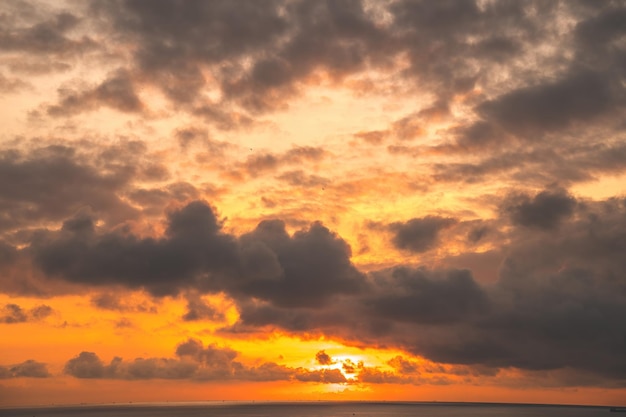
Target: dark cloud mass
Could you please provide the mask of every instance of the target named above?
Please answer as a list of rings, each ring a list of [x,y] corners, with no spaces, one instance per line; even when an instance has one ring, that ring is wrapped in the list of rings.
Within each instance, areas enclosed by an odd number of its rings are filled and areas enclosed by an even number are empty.
[[[573,74],[554,83],[520,89],[502,96],[493,101],[488,101],[481,104],[478,110],[491,120],[501,125],[506,129],[522,136],[527,140],[540,139],[542,131],[549,131],[566,126],[573,122],[585,122],[606,112],[617,104],[618,98],[613,96],[615,90],[611,80],[606,78],[605,74],[583,72]]]
[[[74,282],[102,286],[116,284],[122,284],[132,288],[144,288],[159,296],[176,294],[186,288],[213,292],[226,291],[236,296],[243,295],[260,298],[281,306],[317,306],[327,303],[334,295],[358,292],[363,283],[363,276],[350,262],[350,249],[347,243],[319,223],[313,223],[309,229],[298,231],[292,237],[287,234],[284,223],[280,221],[264,221],[252,232],[238,239],[221,231],[221,225],[212,208],[203,202],[197,201],[169,214],[165,236],[161,238],[140,238],[118,232],[97,233],[91,219],[74,218],[66,221],[59,232],[41,232],[29,248],[36,263],[46,274]],[[191,301],[188,319],[206,315],[210,309],[197,301]]]
[[[471,366],[481,372],[496,372],[500,368],[514,367],[531,371],[567,369],[594,374],[606,379],[606,385],[623,385],[626,380],[626,368],[623,356],[625,327],[622,318],[626,311],[626,266],[622,255],[626,238],[626,205],[622,199],[612,199],[602,202],[578,201],[561,190],[547,190],[532,198],[526,196],[532,214],[536,205],[547,205],[548,220],[536,219],[526,227],[511,230],[497,282],[479,285],[469,270],[397,267],[392,269],[370,273],[364,289],[330,308],[322,309],[277,308],[267,305],[240,304],[240,325],[256,328],[277,327],[293,332],[308,334],[317,332],[360,343],[399,347],[437,362]],[[392,376],[368,371],[362,376],[373,381],[393,381]],[[544,228],[559,224],[558,232],[546,233]],[[549,209],[555,201],[558,208],[553,216]],[[572,374],[560,383],[576,377]],[[601,359],[593,352],[603,352]]]
[[[412,219],[404,223],[394,223],[389,225],[389,229],[394,232],[393,243],[398,249],[403,249],[418,253],[426,251],[436,246],[440,232],[454,224],[456,220],[451,218],[446,218],[435,216],[426,216],[426,217]]]
[[[205,271],[216,275],[237,265],[237,249],[233,238],[220,232],[221,226],[210,207],[203,202],[196,202],[169,214],[166,236],[160,239],[142,238],[113,232],[97,234],[88,223],[86,230],[71,230],[67,221],[63,229],[56,233],[50,232],[39,237],[31,248],[35,261],[47,274],[61,276],[72,281],[96,285],[121,284],[136,288],[145,287],[155,295],[176,294],[184,286],[199,285],[200,273]]]
[[[528,227],[534,227],[546,230],[553,229],[557,227],[561,220],[573,214],[576,203],[575,199],[567,194],[564,190],[556,190],[554,191],[542,191],[532,198],[528,196],[524,195],[512,197],[509,205],[505,207],[505,211],[509,212],[512,220],[516,224]]]
[[[376,277],[376,287],[375,295],[370,299],[365,299],[363,303],[373,309],[372,314],[377,317],[394,321],[428,324],[436,324],[451,323],[467,319],[474,314],[484,312],[489,308],[489,302],[487,294],[474,280],[469,270],[429,271],[425,269],[413,270],[402,268],[396,268],[387,276]]]

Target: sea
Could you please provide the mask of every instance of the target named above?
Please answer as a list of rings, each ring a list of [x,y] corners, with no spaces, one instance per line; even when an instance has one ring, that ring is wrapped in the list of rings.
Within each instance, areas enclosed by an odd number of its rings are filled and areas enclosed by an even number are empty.
[[[0,408],[0,416],[23,417],[196,417],[204,416],[245,417],[399,417],[407,416],[426,417],[601,417],[626,417],[626,413],[612,412],[610,407],[598,406],[580,406],[475,403],[373,402],[242,402],[213,402],[167,403],[137,403],[94,405],[79,405],[32,407]]]

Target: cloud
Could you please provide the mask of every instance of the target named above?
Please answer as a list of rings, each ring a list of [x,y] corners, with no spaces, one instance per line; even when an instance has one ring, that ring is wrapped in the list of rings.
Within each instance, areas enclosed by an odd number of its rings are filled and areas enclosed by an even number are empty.
[[[297,187],[312,188],[319,187],[323,188],[329,184],[330,180],[326,178],[316,175],[307,175],[304,171],[300,170],[295,170],[286,172],[278,176],[277,179],[283,181],[292,186]]]
[[[0,46],[4,51],[19,52],[36,55],[50,54],[60,56],[75,55],[94,48],[98,45],[93,40],[85,36],[75,40],[71,35],[71,31],[80,24],[80,18],[73,14],[66,12],[62,12],[51,15],[46,15],[35,13],[28,9],[33,6],[25,2],[15,4],[14,7],[3,7],[9,14],[3,18],[3,27],[0,31]]]
[[[47,145],[27,151],[5,148],[0,151],[0,193],[3,197],[0,202],[0,230],[5,231],[28,227],[47,221],[59,221],[87,207],[111,220],[132,216],[134,210],[120,199],[117,193],[129,184],[135,169],[128,161],[120,161],[118,156],[106,154],[113,149],[105,147],[96,147],[101,152],[95,158],[91,155],[85,155],[82,147],[74,147],[66,145]],[[126,151],[134,147],[135,156],[142,151],[141,147],[128,142]]]
[[[16,304],[6,304],[0,311],[0,323],[10,324],[30,322],[43,320],[44,319],[53,313],[53,309],[49,306],[43,304],[32,308],[28,310],[26,310]]]
[[[394,232],[393,243],[396,248],[407,250],[418,253],[424,252],[434,248],[437,243],[440,232],[456,223],[456,219],[436,216],[428,216],[421,218],[415,218],[403,223],[393,223],[389,225],[389,229]]]
[[[82,352],[77,356],[69,360],[65,365],[64,369],[64,373],[80,378],[101,378],[105,376],[105,366],[98,356],[92,352]]]
[[[315,356],[317,363],[321,365],[329,365],[333,363],[332,359],[324,350],[320,350],[322,351],[317,352]]]
[[[139,238],[114,232],[99,234],[93,232],[81,233],[67,229],[68,221],[60,232],[49,232],[31,246],[35,262],[46,274],[60,277],[73,282],[86,283],[99,286],[121,284],[131,288],[145,288],[155,295],[177,294],[182,288],[197,285],[201,271],[220,273],[237,264],[237,248],[233,237],[220,233],[221,225],[213,211],[207,204],[198,201],[189,204],[180,210],[169,213],[165,237],[159,239],[149,238]]]
[[[255,297],[282,306],[320,306],[328,303],[335,295],[357,293],[363,285],[363,276],[350,261],[351,251],[347,243],[320,223],[314,223],[308,228],[289,236],[282,221],[265,221],[260,223],[255,230],[238,238],[221,231],[222,225],[211,207],[204,202],[196,201],[169,213],[165,235],[160,238],[140,238],[131,234],[114,231],[100,233],[94,228],[93,221],[79,222],[75,219],[67,220],[59,232],[41,232],[29,249],[35,263],[45,274],[72,282],[102,286],[122,284],[130,288],[144,288],[155,296],[174,295],[185,289],[194,289],[204,292],[226,292],[234,297]],[[73,227],[84,223],[84,227]]]
[[[433,175],[435,180],[454,183],[477,184],[494,178],[541,187],[551,183],[568,184],[592,181],[605,174],[615,175],[623,172],[626,167],[623,156],[626,155],[626,147],[620,143],[594,143],[595,130],[584,135],[579,129],[577,135],[584,144],[571,144],[561,143],[562,148],[555,152],[554,143],[535,144],[532,146],[510,147],[505,150],[494,150],[476,161],[452,163],[433,163]],[[611,128],[602,134],[611,135]],[[487,140],[496,139],[496,135]]]
[[[446,263],[461,266],[472,259],[466,257],[441,259],[438,267],[413,267],[400,266],[367,274],[365,285],[358,293],[343,295],[340,302],[318,309],[253,302],[239,303],[240,321],[227,331],[260,331],[277,328],[296,334],[308,335],[323,334],[357,346],[395,347],[437,363],[466,367],[466,372],[495,375],[499,369],[516,368],[528,374],[540,371],[559,371],[559,384],[598,383],[593,374],[612,386],[623,384],[626,379],[626,365],[622,354],[624,327],[622,318],[625,313],[626,265],[622,256],[626,239],[626,204],[621,198],[598,201],[578,200],[561,189],[545,192],[541,198],[526,196],[526,203],[538,207],[555,199],[569,209],[565,212],[559,209],[556,216],[548,215],[550,221],[539,220],[532,222],[535,226],[497,230],[505,219],[489,223],[494,230],[481,238],[503,245],[502,250],[484,255],[483,262],[501,262],[497,279],[482,283],[475,280],[470,270],[445,268]],[[369,369],[360,374],[359,381],[417,383],[419,379],[404,378],[380,369]],[[560,225],[552,233],[545,233],[544,225]],[[595,353],[600,351],[604,352],[600,359]],[[411,366],[403,364],[405,372]]]
[[[201,320],[218,321],[223,321],[225,317],[222,311],[220,311],[219,307],[214,306],[204,300],[198,294],[186,294],[187,302],[187,312],[181,317],[185,321],[197,321]]]
[[[611,80],[606,78],[604,74],[589,72],[576,72],[555,82],[516,90],[499,97],[494,100],[481,103],[478,109],[478,113],[497,123],[505,129],[516,134],[526,140],[537,140],[542,136],[536,132],[544,132],[565,127],[574,122],[580,123],[594,118],[607,112],[616,106],[618,99],[615,95]]]
[[[347,379],[339,369],[329,369],[313,370],[313,371],[301,369],[295,375],[295,379],[299,381],[306,382],[328,383],[337,384],[346,383]]]
[[[145,188],[135,188],[127,193],[127,197],[136,205],[141,206],[146,214],[153,215],[157,215],[162,213],[164,208],[174,201],[183,203],[196,200],[200,197],[201,191],[193,185],[187,182],[173,182],[159,187]]]
[[[0,379],[17,378],[23,377],[32,378],[47,378],[51,376],[47,369],[47,364],[30,359],[21,363],[7,366],[0,366]]]
[[[381,144],[386,137],[389,133],[388,131],[380,130],[375,130],[373,131],[362,131],[354,134],[353,136],[358,139],[360,139],[370,144],[375,145]]]
[[[363,285],[363,276],[350,261],[351,251],[347,243],[320,223],[314,223],[307,229],[296,232],[293,236],[289,236],[282,221],[262,221],[253,232],[240,236],[243,256],[242,260],[248,280],[241,283],[235,288],[237,292],[269,301],[277,306],[290,307],[300,306],[317,307],[328,304],[334,295],[358,293]]]
[[[504,210],[510,214],[513,223],[527,227],[534,227],[545,230],[555,229],[563,219],[573,214],[576,204],[576,199],[569,195],[564,190],[559,189],[552,191],[548,190],[540,192],[531,198],[526,195],[522,195],[511,198]]]
[[[373,316],[398,322],[410,322],[424,324],[437,324],[452,323],[465,320],[473,315],[483,313],[489,309],[489,298],[485,291],[477,284],[468,270],[430,271],[423,268],[415,270],[404,268],[396,268],[387,275],[379,273],[375,277],[376,288],[373,296],[365,298],[363,302],[372,312]]]
[[[143,105],[136,92],[134,84],[129,73],[123,69],[120,69],[108,75],[106,79],[96,87],[82,91],[60,90],[59,92],[61,96],[59,104],[49,106],[46,111],[48,115],[55,117],[65,117],[75,115],[87,111],[97,110],[99,107],[104,106],[123,112],[130,113],[137,113],[143,110]]]
[[[218,347],[214,345],[204,346],[200,340],[190,339],[176,346],[176,358],[137,358],[131,361],[126,361],[119,357],[114,357],[107,366],[94,352],[82,352],[67,362],[64,369],[65,373],[74,377],[83,379],[98,378],[135,380],[158,379],[185,379],[203,381],[226,381],[230,380],[257,381],[290,381],[295,380],[307,382],[326,383],[347,383],[346,379],[339,370],[310,370],[303,368],[292,368],[271,362],[266,362],[253,366],[246,365],[236,360],[239,353],[228,348]]]
[[[30,87],[29,84],[19,79],[7,77],[0,73],[0,94],[13,94],[21,91]]]
[[[283,166],[297,165],[301,165],[307,162],[319,162],[328,154],[322,148],[306,146],[307,147],[294,147],[281,154],[265,153],[250,155],[243,164],[243,168],[251,177],[257,177],[263,173],[274,171]]]
[[[122,295],[122,294],[110,292],[102,292],[91,297],[91,305],[97,308],[122,312],[156,313],[158,311],[157,306],[147,301],[138,302]]]

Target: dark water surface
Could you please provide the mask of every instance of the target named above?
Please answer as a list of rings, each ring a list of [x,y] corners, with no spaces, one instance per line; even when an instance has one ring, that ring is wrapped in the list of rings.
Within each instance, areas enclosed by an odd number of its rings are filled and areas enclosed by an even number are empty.
[[[123,404],[62,406],[27,408],[0,408],[0,416],[31,417],[153,417],[197,417],[202,416],[249,417],[387,417],[415,416],[420,417],[556,417],[592,417],[596,416],[613,417],[626,417],[626,413],[613,413],[606,407],[530,405],[446,403],[345,402],[337,403],[320,402],[302,403],[235,403],[207,402],[202,403]]]

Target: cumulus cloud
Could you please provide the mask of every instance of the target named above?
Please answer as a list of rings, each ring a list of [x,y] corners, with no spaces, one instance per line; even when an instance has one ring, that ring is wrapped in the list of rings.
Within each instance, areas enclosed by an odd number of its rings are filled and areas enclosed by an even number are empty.
[[[17,378],[23,377],[32,378],[46,378],[51,376],[47,368],[47,364],[30,359],[21,363],[7,366],[0,366],[0,379]]]

